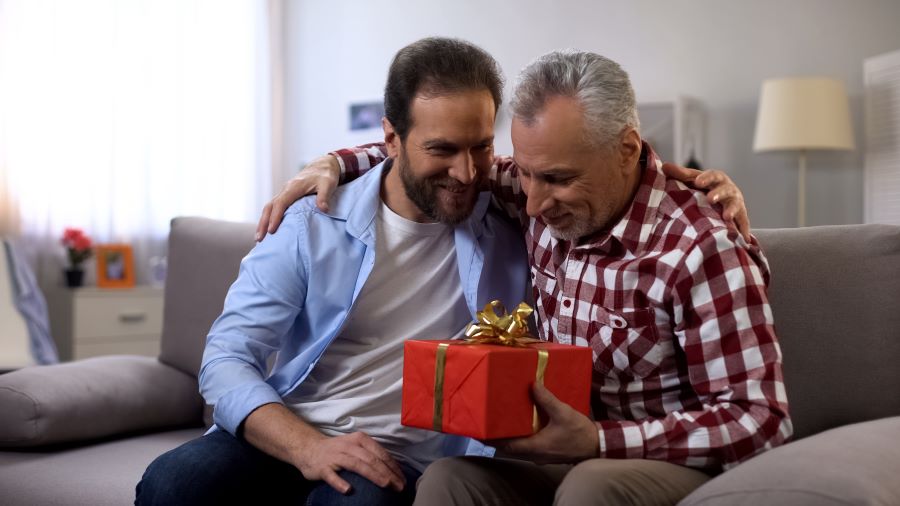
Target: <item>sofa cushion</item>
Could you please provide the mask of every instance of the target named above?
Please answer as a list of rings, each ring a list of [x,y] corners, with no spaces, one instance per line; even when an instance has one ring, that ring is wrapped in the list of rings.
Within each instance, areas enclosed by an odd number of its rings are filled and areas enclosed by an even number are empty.
[[[885,417],[900,415],[900,384],[900,285],[900,227],[885,225],[849,225],[754,231],[770,263],[772,276],[769,294],[775,320],[775,328],[783,349],[785,381],[796,437],[800,438],[842,425]]]
[[[900,417],[893,417],[833,429],[772,450],[750,460],[708,482],[679,503],[680,506],[698,506],[727,505],[731,506],[784,505],[799,506],[900,504],[900,482],[897,478],[897,471],[900,467],[900,445],[895,443],[900,435]]]
[[[0,504],[9,506],[30,505],[89,505],[96,506],[133,504],[135,496],[135,487],[149,464],[159,455],[187,441],[202,435],[203,429],[185,429],[174,431],[164,432],[58,451],[0,451]]]
[[[196,379],[149,357],[127,356],[107,356],[54,365],[29,367],[0,376],[0,447],[20,447],[72,442],[111,436],[123,433],[200,424],[202,416],[202,400],[197,391]]]
[[[201,218],[186,217],[172,219],[168,248],[168,269],[165,289],[163,333],[159,360],[195,377],[198,373],[207,335],[214,320],[221,314],[226,293],[238,274],[240,261],[254,245],[255,225],[247,223],[235,223]]]

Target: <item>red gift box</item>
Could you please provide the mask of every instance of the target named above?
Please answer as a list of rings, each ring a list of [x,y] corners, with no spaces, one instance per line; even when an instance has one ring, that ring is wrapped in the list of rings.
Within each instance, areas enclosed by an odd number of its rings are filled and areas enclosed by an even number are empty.
[[[404,425],[471,437],[482,440],[526,436],[536,432],[535,407],[531,391],[538,372],[540,354],[544,354],[543,384],[559,399],[585,415],[589,415],[592,356],[591,348],[542,342],[519,346],[509,346],[490,344],[470,344],[460,341],[410,340],[404,343],[404,358],[401,421]]]

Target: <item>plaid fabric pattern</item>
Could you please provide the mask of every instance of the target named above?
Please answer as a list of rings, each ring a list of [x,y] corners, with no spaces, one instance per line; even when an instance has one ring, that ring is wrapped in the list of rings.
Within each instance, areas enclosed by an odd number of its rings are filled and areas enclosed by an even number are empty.
[[[553,238],[540,218],[531,219],[524,213],[525,196],[519,184],[516,165],[508,158],[498,158],[489,178],[496,201],[521,220],[531,260],[531,272],[539,325],[543,339],[592,348],[594,357],[592,406],[600,437],[599,456],[610,458],[646,458],[711,470],[726,469],[758,453],[783,443],[792,434],[781,365],[782,359],[767,298],[768,265],[757,243],[748,244],[735,232],[730,231],[703,193],[666,178],[652,149],[645,143],[641,159],[643,172],[641,183],[629,210],[609,232],[596,234],[579,245]],[[348,175],[378,163],[384,155],[378,147],[337,152]]]

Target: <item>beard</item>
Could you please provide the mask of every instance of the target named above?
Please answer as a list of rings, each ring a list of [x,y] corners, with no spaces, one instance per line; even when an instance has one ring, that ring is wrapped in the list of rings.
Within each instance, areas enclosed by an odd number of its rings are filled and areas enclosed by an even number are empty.
[[[465,185],[446,175],[442,175],[422,178],[415,176],[403,149],[395,162],[395,167],[399,172],[406,196],[431,220],[449,225],[456,225],[467,219],[471,214],[477,199],[479,183],[479,177],[469,185]]]
[[[581,238],[589,236],[603,229],[603,225],[602,220],[597,219],[586,213],[572,212],[573,219],[569,224],[561,228],[555,227],[549,224],[546,219],[543,220],[551,236],[558,240],[568,241],[574,243],[578,242]]]

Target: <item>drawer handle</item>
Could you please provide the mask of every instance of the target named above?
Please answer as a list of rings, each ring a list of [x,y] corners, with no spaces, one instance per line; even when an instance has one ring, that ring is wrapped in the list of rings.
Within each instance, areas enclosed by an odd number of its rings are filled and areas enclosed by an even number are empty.
[[[138,323],[144,321],[146,318],[146,313],[141,313],[135,312],[133,313],[123,313],[119,314],[119,318],[120,322],[125,323]]]

